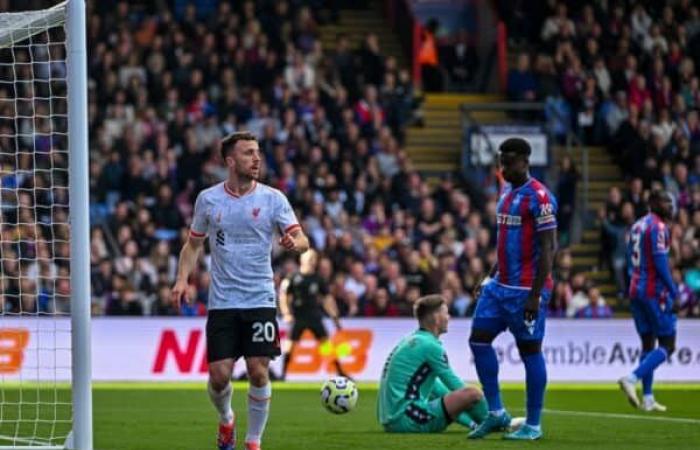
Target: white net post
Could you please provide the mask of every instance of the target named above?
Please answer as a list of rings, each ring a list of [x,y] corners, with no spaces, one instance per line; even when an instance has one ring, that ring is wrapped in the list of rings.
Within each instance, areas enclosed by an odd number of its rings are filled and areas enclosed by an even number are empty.
[[[92,418],[90,384],[90,334],[89,237],[87,165],[87,89],[84,0],[70,0],[46,10],[22,12],[0,13],[0,448],[27,448],[92,450]]]

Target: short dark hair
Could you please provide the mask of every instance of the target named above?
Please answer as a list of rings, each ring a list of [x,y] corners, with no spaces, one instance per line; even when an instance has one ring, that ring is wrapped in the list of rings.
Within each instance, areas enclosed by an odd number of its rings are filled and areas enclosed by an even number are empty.
[[[257,137],[253,133],[246,131],[242,131],[238,132],[234,132],[224,137],[221,141],[221,156],[223,160],[228,156],[229,152],[233,150],[235,146],[238,141],[257,141]]]
[[[656,202],[658,202],[669,199],[669,197],[667,192],[661,189],[653,189],[650,193],[648,199],[649,203]]]
[[[414,316],[420,323],[428,316],[432,314],[440,308],[447,302],[442,295],[436,294],[424,296],[416,300],[413,308]]]
[[[499,148],[501,153],[507,153],[525,156],[529,157],[531,153],[531,147],[529,143],[524,139],[520,138],[509,138],[502,143]]]

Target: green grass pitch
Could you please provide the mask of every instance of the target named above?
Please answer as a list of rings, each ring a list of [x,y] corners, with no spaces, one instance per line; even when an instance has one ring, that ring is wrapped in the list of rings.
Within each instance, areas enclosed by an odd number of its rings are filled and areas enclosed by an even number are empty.
[[[545,438],[537,443],[527,443],[533,447],[545,449],[694,449],[700,448],[700,385],[674,385],[658,386],[657,399],[669,407],[669,413],[651,414],[634,411],[614,386],[598,385],[560,385],[552,384],[547,393],[543,423]],[[384,433],[375,421],[376,384],[360,384],[359,406],[348,415],[336,416],[326,412],[320,405],[319,384],[287,384],[274,385],[270,417],[263,442],[264,450],[313,450],[442,449],[514,449],[524,444],[501,441],[499,434],[482,441],[466,441],[466,430],[453,424],[445,433],[426,435],[396,435]],[[95,385],[94,397],[95,449],[147,450],[203,450],[215,448],[216,417],[203,384],[128,385]],[[234,387],[234,408],[238,415],[239,443],[243,440],[246,423],[246,384],[236,383]],[[506,385],[503,394],[505,403],[515,415],[523,415],[524,393],[522,386]]]
[[[581,384],[550,384],[546,396],[543,423],[545,438],[540,442],[522,444],[500,440],[500,435],[494,435],[482,441],[466,441],[466,430],[453,424],[445,433],[426,435],[384,433],[375,421],[376,384],[361,383],[358,407],[349,414],[336,416],[325,411],[320,404],[320,383],[276,383],[273,388],[271,414],[263,441],[264,450],[294,450],[473,449],[516,449],[523,445],[545,449],[570,450],[589,449],[601,450],[652,449],[700,449],[700,385],[660,384],[657,388],[657,399],[669,407],[669,412],[650,414],[632,410],[615,385]],[[204,383],[96,383],[93,388],[95,450],[214,450],[217,418],[207,396]],[[17,408],[20,388],[5,384],[0,391],[0,436],[15,435],[12,418],[32,419],[37,414],[44,419],[36,430],[29,419],[20,435],[48,436],[52,417],[69,417],[69,407],[35,406],[37,391],[41,396],[40,403],[51,402],[54,396],[62,401],[70,401],[69,389],[32,389],[28,385],[22,388],[21,410]],[[238,415],[238,436],[241,443],[245,435],[247,384],[236,382],[234,386],[234,409]],[[504,384],[503,389],[504,402],[513,415],[524,415],[524,390],[522,385]],[[67,432],[69,423],[57,424],[56,435]]]

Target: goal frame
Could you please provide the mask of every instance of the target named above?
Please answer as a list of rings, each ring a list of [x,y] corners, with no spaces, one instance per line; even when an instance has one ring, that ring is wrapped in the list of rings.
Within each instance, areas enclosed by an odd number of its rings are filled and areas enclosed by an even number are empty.
[[[72,428],[63,446],[47,445],[31,445],[32,441],[27,440],[27,446],[0,446],[0,449],[93,450],[91,371],[91,292],[90,285],[89,172],[87,95],[88,97],[86,30],[86,0],[67,0],[44,11],[49,21],[57,25],[65,19],[68,119],[69,197],[70,249],[71,362]],[[18,32],[10,40],[29,38]],[[22,438],[17,438],[16,442],[22,442]]]

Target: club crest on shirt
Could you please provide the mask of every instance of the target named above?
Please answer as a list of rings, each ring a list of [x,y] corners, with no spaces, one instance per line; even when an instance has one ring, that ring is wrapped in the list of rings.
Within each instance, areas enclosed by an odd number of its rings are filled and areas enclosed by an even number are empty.
[[[220,224],[222,215],[221,211],[218,211],[216,215],[216,216],[215,220],[217,224]]]
[[[260,212],[260,208],[253,208],[252,213],[253,218],[256,219],[257,219]]]

